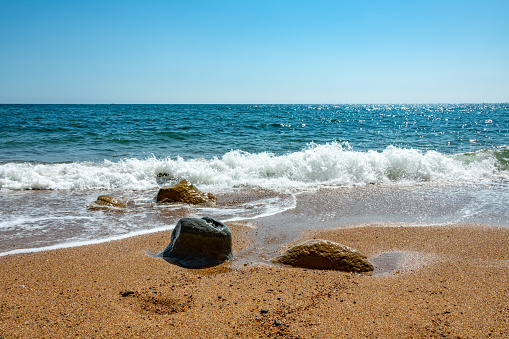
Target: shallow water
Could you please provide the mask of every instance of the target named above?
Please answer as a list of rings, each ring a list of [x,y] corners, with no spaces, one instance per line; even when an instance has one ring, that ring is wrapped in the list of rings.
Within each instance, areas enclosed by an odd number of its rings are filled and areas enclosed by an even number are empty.
[[[509,213],[506,207],[509,202],[509,191],[507,183],[464,185],[421,185],[399,186],[373,185],[350,187],[323,188],[316,190],[281,193],[276,191],[248,189],[218,195],[218,205],[214,207],[160,204],[154,203],[155,191],[112,192],[112,194],[127,202],[129,207],[124,211],[114,210],[91,210],[86,207],[104,191],[61,191],[55,190],[3,192],[0,228],[0,254],[21,252],[51,246],[70,246],[116,239],[134,235],[172,229],[180,218],[191,216],[197,217],[211,216],[224,222],[233,221],[248,221],[256,230],[257,243],[255,247],[261,256],[269,256],[278,251],[280,246],[299,237],[302,231],[366,223],[391,223],[421,225],[438,225],[468,223],[508,225]]]
[[[163,204],[155,203],[156,191],[108,192],[127,202],[128,208],[124,210],[115,209],[95,210],[86,206],[96,200],[98,196],[107,192],[92,190],[85,191],[31,190],[29,191],[6,191],[0,197],[3,206],[0,215],[0,254],[16,253],[43,249],[54,246],[63,247],[119,239],[130,236],[172,229],[180,218],[210,216],[225,222],[250,219],[274,214],[295,207],[295,196],[262,190],[245,190],[236,194],[226,194],[218,195],[218,207],[192,206],[181,204]]]

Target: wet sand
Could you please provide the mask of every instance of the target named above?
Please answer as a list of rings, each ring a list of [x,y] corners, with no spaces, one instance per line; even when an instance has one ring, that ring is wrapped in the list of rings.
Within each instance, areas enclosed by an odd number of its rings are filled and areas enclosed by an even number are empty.
[[[207,269],[191,270],[172,265],[151,255],[163,249],[169,242],[170,232],[155,233],[107,243],[36,253],[0,257],[0,336],[6,339],[17,338],[331,338],[414,338],[429,337],[464,338],[509,338],[509,228],[466,225],[435,227],[390,227],[373,225],[305,233],[300,240],[313,237],[328,239],[359,249],[377,264],[373,275],[299,269],[252,262],[258,241],[252,241],[257,232],[241,224],[229,224],[234,237],[234,247],[237,257],[233,262]]]

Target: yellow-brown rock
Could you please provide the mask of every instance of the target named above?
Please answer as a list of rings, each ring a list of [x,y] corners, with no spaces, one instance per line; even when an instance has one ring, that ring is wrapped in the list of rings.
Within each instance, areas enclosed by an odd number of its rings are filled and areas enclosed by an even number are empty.
[[[331,241],[319,239],[312,239],[299,244],[291,248],[280,256],[270,260],[271,262],[298,267],[314,269],[318,269],[337,270],[349,272],[368,272],[374,269],[373,265],[369,262],[366,256],[357,250]]]
[[[206,204],[211,205],[215,204],[217,200],[215,196],[210,193],[206,193],[202,192],[195,187],[192,183],[185,179],[177,184],[171,187],[161,188],[157,195],[156,201],[164,203],[183,203],[195,205],[196,204]]]
[[[89,208],[93,209],[114,208],[118,208],[120,209],[127,208],[126,204],[119,199],[115,197],[107,195],[100,195],[96,201],[88,205]]]

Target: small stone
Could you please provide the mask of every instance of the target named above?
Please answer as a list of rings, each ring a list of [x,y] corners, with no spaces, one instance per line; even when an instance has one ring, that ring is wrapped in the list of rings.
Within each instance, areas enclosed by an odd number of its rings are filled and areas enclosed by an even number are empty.
[[[275,327],[276,326],[279,326],[281,324],[279,320],[277,318],[274,322]]]
[[[269,312],[267,309],[261,309],[260,313],[263,314],[265,314]]]
[[[127,208],[127,205],[119,199],[115,197],[107,195],[102,195],[98,197],[98,198],[95,202],[88,204],[87,208],[92,209],[97,209],[95,210],[111,208],[119,209],[123,209]]]
[[[126,291],[121,291],[120,294],[122,297],[126,297],[130,295],[135,294],[135,291],[131,290],[124,290]]]

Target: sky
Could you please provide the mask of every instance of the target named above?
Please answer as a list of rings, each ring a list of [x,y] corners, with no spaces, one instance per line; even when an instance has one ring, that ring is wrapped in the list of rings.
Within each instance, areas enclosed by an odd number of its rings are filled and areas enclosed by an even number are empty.
[[[509,0],[346,1],[226,0],[187,1],[77,0],[0,0],[0,103],[168,103],[297,103],[320,104],[391,103],[460,103],[509,102]]]

